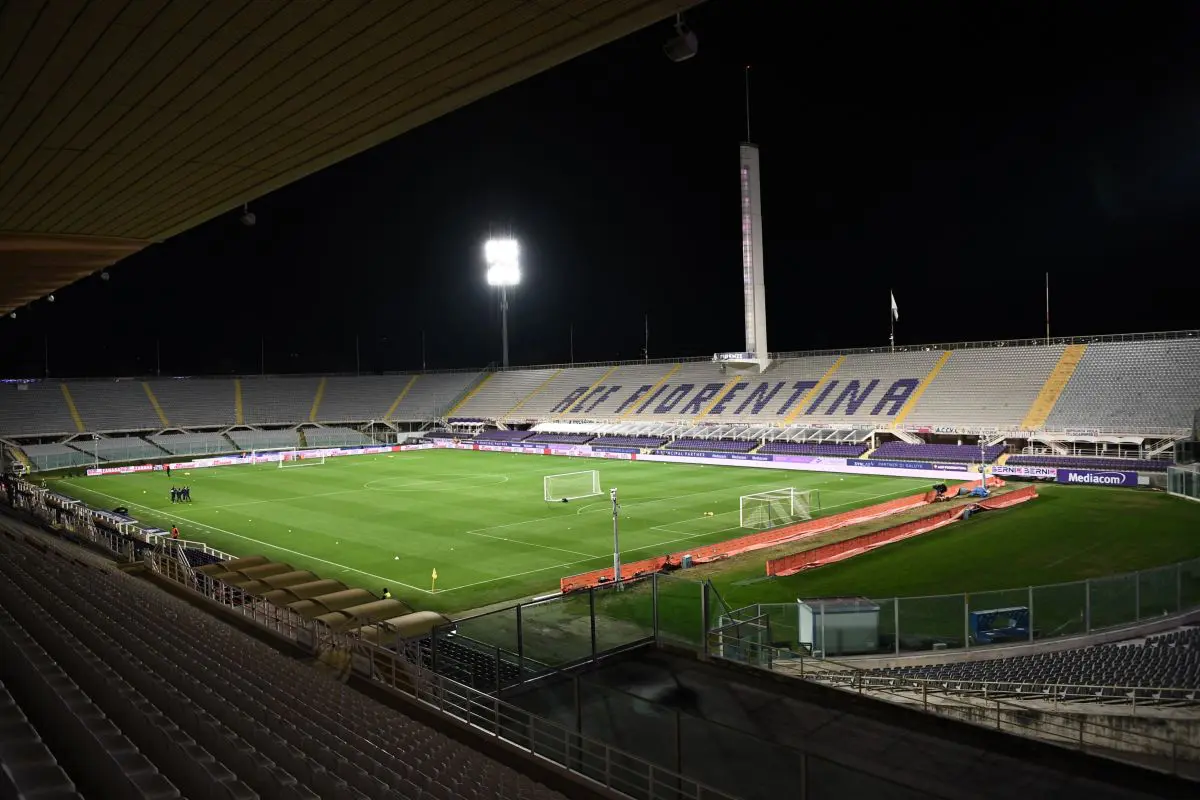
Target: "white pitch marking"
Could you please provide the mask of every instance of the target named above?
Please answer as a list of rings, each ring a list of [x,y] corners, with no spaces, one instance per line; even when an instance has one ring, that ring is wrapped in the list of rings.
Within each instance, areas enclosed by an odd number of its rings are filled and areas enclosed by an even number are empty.
[[[187,523],[256,543],[280,551],[300,556],[336,567],[397,585],[427,594],[434,594],[429,590],[407,584],[395,579],[374,574],[298,551],[213,526],[144,505],[130,502],[122,498],[88,488],[81,487],[69,481],[63,482],[83,491],[121,502],[127,505],[145,509],[155,514],[183,521]]]

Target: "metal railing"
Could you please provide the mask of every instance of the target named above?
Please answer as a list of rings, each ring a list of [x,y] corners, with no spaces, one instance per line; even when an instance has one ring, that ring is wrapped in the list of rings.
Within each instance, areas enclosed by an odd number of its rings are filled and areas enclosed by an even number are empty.
[[[976,725],[1118,760],[1124,760],[1181,777],[1194,778],[1196,764],[1200,762],[1200,746],[1183,740],[1135,730],[1128,715],[1118,716],[1118,725],[1097,714],[1094,706],[1081,707],[1076,712],[1015,702],[1011,699],[961,691],[942,685],[954,681],[877,679],[848,664],[802,657],[793,652],[768,645],[749,644],[746,648],[758,651],[751,660],[731,659],[714,650],[713,657],[821,683],[840,690],[865,695]],[[1156,760],[1148,763],[1146,755]]]

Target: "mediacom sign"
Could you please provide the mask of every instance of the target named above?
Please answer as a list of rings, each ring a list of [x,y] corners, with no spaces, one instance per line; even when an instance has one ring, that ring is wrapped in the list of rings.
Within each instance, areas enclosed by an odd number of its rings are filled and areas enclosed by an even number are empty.
[[[1101,471],[1078,469],[1058,469],[1056,481],[1060,483],[1105,486],[1138,486],[1138,476],[1137,472],[1121,471]]]

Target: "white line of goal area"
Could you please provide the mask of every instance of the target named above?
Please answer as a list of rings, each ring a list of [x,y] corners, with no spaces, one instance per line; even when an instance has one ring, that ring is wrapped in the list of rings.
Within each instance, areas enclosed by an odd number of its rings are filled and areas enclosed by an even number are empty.
[[[348,571],[383,581],[385,585],[390,584],[400,586],[426,594],[436,593],[401,581],[361,570],[299,551],[196,521],[189,518],[157,509],[89,488],[79,486],[69,481],[63,482],[82,491],[117,501],[125,505],[145,509],[154,514],[184,522],[188,524],[245,540],[279,551],[299,556]]]

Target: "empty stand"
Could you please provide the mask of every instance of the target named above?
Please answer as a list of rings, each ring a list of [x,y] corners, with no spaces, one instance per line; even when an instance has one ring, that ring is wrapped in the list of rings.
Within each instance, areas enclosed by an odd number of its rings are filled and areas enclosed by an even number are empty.
[[[926,679],[942,682],[945,687],[961,691],[983,691],[986,685],[992,693],[1057,696],[1061,699],[1098,700],[1124,698],[1135,695],[1141,699],[1195,699],[1200,691],[1200,628],[1189,628],[1178,631],[1149,637],[1139,644],[1103,645],[1016,657],[870,670],[866,674],[873,677]]]
[[[348,428],[306,428],[304,432],[308,447],[348,447],[366,445],[375,443],[373,439],[362,432]]]
[[[58,384],[49,382],[34,382],[30,383],[0,383],[0,435],[66,435],[78,432]]]
[[[228,436],[232,439],[240,450],[259,450],[282,449],[298,447],[300,443],[297,431],[293,430],[260,431],[255,430],[236,430],[228,432]]]
[[[1007,460],[1007,464],[1016,465],[1126,471],[1165,472],[1173,465],[1173,461],[1163,460],[1128,458],[1114,458],[1066,455],[1013,455]]]
[[[219,433],[185,433],[181,434],[150,435],[147,439],[172,455],[207,455],[231,452],[238,449],[230,439]]]
[[[1195,411],[1200,405],[1200,338],[1184,338],[1162,341],[1096,343],[1089,345],[1080,362],[1049,416],[1046,427],[1052,430],[1091,429],[1099,428],[1133,432],[1173,431],[1183,433],[1190,429]]]
[[[241,379],[244,424],[285,424],[308,420],[315,400],[320,379],[309,377],[262,377]]]
[[[156,380],[148,382],[171,425],[179,427],[228,426],[236,423],[234,382],[229,379],[194,378],[190,379]],[[158,427],[156,422],[146,426],[150,428]]]
[[[39,470],[47,470],[72,467],[92,464],[97,460],[93,455],[63,444],[39,444],[37,445],[26,445],[21,448],[35,468]]]
[[[813,442],[776,441],[766,443],[758,449],[757,453],[768,454],[824,456],[833,457],[856,458],[862,455],[869,449],[869,445],[860,443],[856,444],[828,444]]]
[[[98,432],[117,431],[132,431],[163,427],[140,381],[127,380],[111,382],[89,381],[70,383],[71,394],[80,415],[89,430]]]
[[[1062,355],[1063,344],[1039,347],[996,347],[955,350],[905,420],[908,426],[969,426],[1017,430]]]
[[[981,450],[977,445],[937,444],[911,444],[904,442],[891,441],[881,444],[870,456],[874,459],[951,462],[956,463],[979,463]],[[1005,450],[1004,444],[983,447],[984,460],[989,463],[999,457]]]
[[[502,798],[560,798],[555,792],[289,658],[149,586],[116,572],[85,568],[54,555],[46,556],[6,536],[0,536],[0,606],[0,641],[7,655],[19,653],[30,662],[28,688],[37,705],[55,706],[58,735],[52,753],[78,785],[85,774],[92,784],[80,792],[97,797],[315,798],[319,797]],[[85,763],[90,773],[72,766]]]
[[[505,371],[494,374],[483,386],[480,391],[466,399],[454,412],[455,418],[480,418],[492,420],[501,419],[520,402],[559,371],[555,369],[529,369]]]
[[[754,441],[743,441],[719,439],[680,438],[666,445],[666,450],[699,450],[719,452],[747,453],[754,449],[758,443]]]

